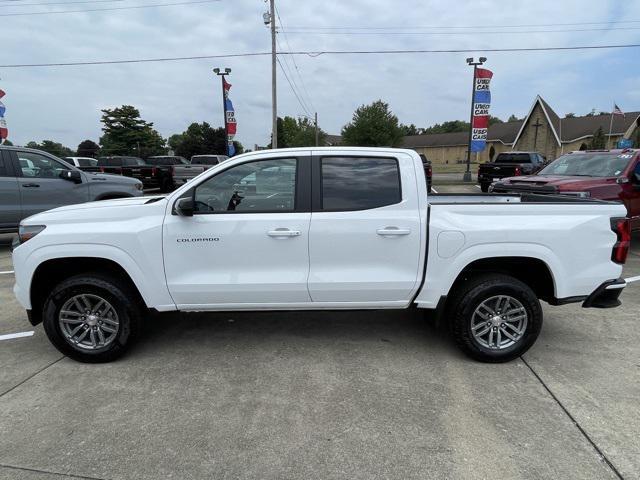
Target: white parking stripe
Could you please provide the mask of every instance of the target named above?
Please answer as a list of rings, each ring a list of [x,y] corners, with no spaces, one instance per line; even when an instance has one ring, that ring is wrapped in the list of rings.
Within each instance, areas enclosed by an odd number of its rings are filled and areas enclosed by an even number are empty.
[[[478,185],[473,185],[477,188],[479,189],[482,188]]]
[[[432,192],[437,194],[438,193],[436,189],[432,187],[432,189],[431,187]]]
[[[0,335],[0,341],[26,337],[29,337],[34,335],[34,331],[25,331],[27,332],[22,332],[4,335]]]
[[[629,277],[631,278],[627,278],[624,280],[628,283],[637,282],[635,281],[640,281],[640,274],[639,276]]]
[[[10,271],[1,271],[0,274],[12,274],[15,272],[12,270]]]

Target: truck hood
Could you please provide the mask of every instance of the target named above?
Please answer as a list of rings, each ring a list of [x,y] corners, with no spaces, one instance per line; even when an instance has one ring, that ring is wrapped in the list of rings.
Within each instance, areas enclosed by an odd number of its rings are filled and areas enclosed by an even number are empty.
[[[29,217],[21,222],[23,224],[34,224],[45,223],[52,220],[67,219],[71,218],[81,220],[89,218],[95,219],[97,215],[106,218],[112,218],[116,216],[123,218],[129,217],[128,209],[147,204],[163,205],[163,210],[166,201],[164,196],[149,196],[145,197],[136,197],[97,201],[64,206],[52,209]],[[74,212],[70,215],[69,216],[69,212]]]
[[[559,191],[568,191],[576,189],[579,190],[586,189],[590,187],[602,184],[605,179],[600,177],[565,176],[535,175],[527,176],[511,177],[502,179],[500,183],[506,186],[511,185],[529,187],[554,187]]]

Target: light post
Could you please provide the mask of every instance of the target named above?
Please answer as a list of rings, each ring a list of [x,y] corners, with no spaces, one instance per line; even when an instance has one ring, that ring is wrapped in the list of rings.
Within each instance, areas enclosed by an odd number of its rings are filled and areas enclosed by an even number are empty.
[[[469,66],[473,66],[473,72],[472,93],[471,98],[470,121],[469,139],[467,153],[466,170],[463,177],[463,182],[471,182],[472,180],[470,168],[471,154],[471,146],[473,131],[474,101],[476,85],[476,79],[477,67],[487,61],[487,57],[479,57],[478,61],[476,62],[473,57],[465,59]]]
[[[213,71],[215,74],[221,77],[222,92],[223,108],[224,125],[226,150],[225,154],[228,154],[229,150],[227,114],[226,104],[225,77],[231,73],[231,68],[224,68],[223,72],[220,68],[214,68]]]

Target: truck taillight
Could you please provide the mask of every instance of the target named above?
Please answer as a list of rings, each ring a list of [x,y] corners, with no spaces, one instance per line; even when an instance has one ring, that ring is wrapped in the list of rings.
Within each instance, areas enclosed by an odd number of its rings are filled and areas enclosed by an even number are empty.
[[[169,168],[169,172],[171,176],[173,176],[175,171],[175,170],[174,166],[170,166]]]
[[[157,173],[157,171],[156,167],[152,167],[151,173],[153,177],[154,176],[155,177]]]
[[[432,176],[432,167],[430,164],[427,168],[427,174],[428,176]]]
[[[612,251],[612,261],[619,264],[624,264],[626,261],[629,249],[630,248],[631,234],[630,220],[627,218],[611,218],[611,227],[618,237]]]
[[[104,173],[105,170],[104,167],[101,167],[99,168],[101,173]]]
[[[521,171],[520,167],[516,167],[514,171],[514,176],[520,176],[522,174]]]

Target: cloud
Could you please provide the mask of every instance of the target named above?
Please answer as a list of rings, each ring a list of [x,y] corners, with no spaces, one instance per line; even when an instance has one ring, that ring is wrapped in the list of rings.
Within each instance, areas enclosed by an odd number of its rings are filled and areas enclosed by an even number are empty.
[[[16,144],[49,138],[73,147],[86,138],[97,140],[100,135],[100,109],[125,104],[138,106],[144,119],[153,122],[164,137],[184,130],[192,121],[207,121],[216,126],[222,123],[219,79],[210,71],[216,66],[233,68],[230,79],[238,123],[238,139],[248,146],[268,143],[271,125],[270,57],[234,58],[235,59],[55,68],[5,69],[0,74],[11,138]],[[504,2],[485,0],[451,2],[419,1],[384,2],[379,0],[325,1],[276,0],[287,35],[279,34],[281,48],[297,50],[335,50],[485,48],[640,43],[640,32],[635,24],[617,24],[629,30],[529,33],[541,29],[516,25],[562,23],[601,22],[614,19],[640,19],[640,6],[635,2],[558,1]],[[150,9],[0,18],[3,35],[2,64],[208,55],[270,50],[270,35],[261,18],[266,5],[258,0],[228,1]],[[381,98],[389,103],[402,122],[425,126],[446,120],[467,118],[471,78],[464,54],[424,54],[416,55],[349,55],[295,56],[302,82],[290,59],[291,73],[311,109],[317,109],[322,129],[337,134],[358,106]],[[608,109],[614,100],[625,110],[639,110],[637,50],[616,50],[487,54],[487,67],[494,71],[492,114],[502,117],[526,114],[536,94],[541,94],[560,113]],[[322,35],[292,32],[306,26],[449,27],[432,29],[459,35]],[[279,70],[279,115],[296,115],[304,113]],[[23,7],[2,5],[5,13],[47,8],[62,10],[66,7]],[[575,30],[599,27],[574,25],[543,28],[547,30]],[[512,30],[516,34],[472,33],[482,31]],[[477,26],[471,29],[451,30],[455,26]],[[480,28],[499,25],[512,28]]]

